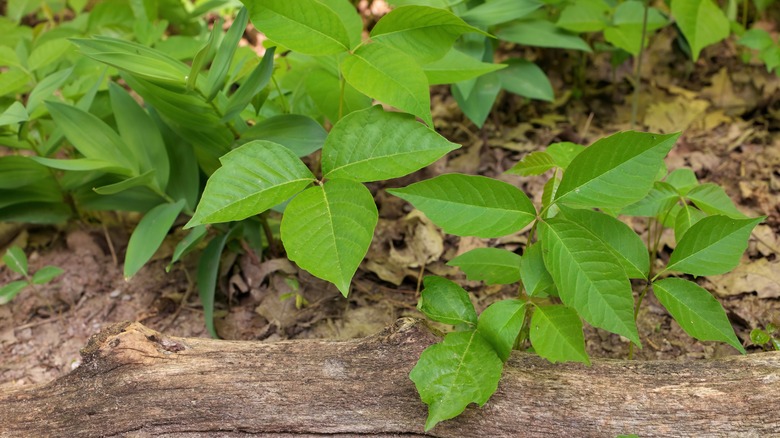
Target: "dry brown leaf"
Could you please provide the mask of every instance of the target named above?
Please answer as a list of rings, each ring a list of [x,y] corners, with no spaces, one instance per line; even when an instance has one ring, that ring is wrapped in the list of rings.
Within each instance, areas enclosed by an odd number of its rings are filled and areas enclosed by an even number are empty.
[[[724,275],[708,277],[708,280],[714,287],[715,292],[720,296],[725,297],[755,292],[759,298],[776,298],[780,297],[780,261],[776,260],[771,262],[764,258],[754,262],[739,265],[736,269]]]

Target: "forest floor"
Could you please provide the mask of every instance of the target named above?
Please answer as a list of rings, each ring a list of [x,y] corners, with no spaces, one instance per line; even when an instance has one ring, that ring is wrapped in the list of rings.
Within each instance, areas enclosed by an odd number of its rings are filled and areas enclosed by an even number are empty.
[[[495,300],[517,294],[516,287],[490,286],[470,281],[445,262],[474,247],[494,246],[521,252],[527,240],[526,231],[499,239],[460,238],[446,235],[406,203],[383,192],[385,187],[398,187],[442,173],[453,172],[488,175],[520,186],[539,204],[545,178],[502,175],[526,154],[561,140],[587,144],[606,135],[631,128],[631,61],[612,69],[608,55],[567,56],[563,51],[525,51],[519,54],[535,61],[551,78],[558,99],[552,103],[530,102],[511,95],[501,95],[482,130],[463,117],[447,88],[437,88],[432,100],[436,130],[464,147],[414,175],[371,187],[381,214],[374,241],[353,282],[352,292],[346,300],[334,287],[299,270],[285,258],[229,253],[223,258],[216,305],[216,327],[221,338],[268,341],[309,338],[344,339],[371,335],[401,316],[422,316],[416,309],[419,277],[431,273],[451,277],[470,291],[479,312]],[[751,217],[766,215],[767,219],[754,230],[742,263],[733,273],[697,280],[722,302],[737,334],[751,353],[762,349],[750,343],[749,331],[771,323],[780,326],[780,80],[759,64],[742,63],[736,47],[726,42],[705,50],[699,62],[692,63],[677,47],[671,28],[655,36],[644,58],[635,129],[661,133],[684,132],[666,161],[668,168],[691,167],[701,181],[721,184],[740,210]],[[165,269],[180,231],[183,220],[148,265],[130,280],[123,279],[122,262],[130,231],[138,216],[109,214],[99,223],[74,222],[58,228],[0,224],[0,252],[13,243],[26,249],[32,270],[47,265],[59,266],[66,272],[49,285],[25,291],[0,310],[0,389],[18,388],[49,381],[76,367],[88,337],[113,322],[131,320],[175,336],[208,337],[194,281],[198,252],[193,253],[166,273]],[[643,348],[634,353],[637,359],[701,359],[739,353],[725,344],[690,339],[651,294],[644,300],[637,322]],[[628,353],[628,340],[585,325],[587,351],[595,358],[626,358]],[[667,258],[675,243],[672,233],[663,236],[659,259]],[[0,285],[19,278],[11,270],[0,266]],[[639,219],[631,223],[640,234],[645,234],[647,223]],[[520,50],[511,46],[503,48],[507,56]]]

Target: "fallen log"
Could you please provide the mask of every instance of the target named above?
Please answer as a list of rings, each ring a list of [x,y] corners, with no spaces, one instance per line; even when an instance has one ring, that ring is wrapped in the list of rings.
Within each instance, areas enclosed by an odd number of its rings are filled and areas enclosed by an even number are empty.
[[[408,376],[422,350],[438,340],[422,322],[404,317],[377,335],[352,341],[290,341],[274,343],[227,341],[166,336],[137,323],[118,323],[94,336],[82,351],[83,363],[73,372],[46,385],[0,394],[0,436],[9,437],[171,436],[175,437],[263,435],[283,436],[348,435],[475,437],[525,436],[613,436],[632,433],[641,436],[780,436],[780,415],[776,412],[780,388],[780,354],[766,353],[704,361],[660,361],[648,362],[597,360],[589,367],[578,364],[552,364],[530,354],[512,353],[497,392],[483,408],[471,407],[457,419],[441,423],[426,434],[422,431],[427,411]]]

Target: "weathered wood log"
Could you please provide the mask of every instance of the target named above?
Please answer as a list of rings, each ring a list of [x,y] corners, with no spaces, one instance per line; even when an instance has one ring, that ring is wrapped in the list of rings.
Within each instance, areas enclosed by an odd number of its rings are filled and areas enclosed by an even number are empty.
[[[350,341],[293,341],[266,343],[168,337],[136,323],[117,324],[94,336],[82,351],[83,362],[75,371],[44,386],[0,394],[0,435],[7,437],[151,436],[160,435],[180,437],[264,434],[278,436],[349,435],[422,436],[427,407],[421,402],[408,375],[422,350],[438,339],[420,322],[406,317],[376,336]],[[431,436],[467,437],[534,436],[610,436],[633,433],[643,436],[780,436],[780,417],[777,410],[780,393],[780,355],[771,352],[709,361],[663,362],[595,361],[590,368],[579,364],[551,364],[533,355],[513,353],[495,396],[482,408],[470,407],[462,416],[439,424],[427,434]]]

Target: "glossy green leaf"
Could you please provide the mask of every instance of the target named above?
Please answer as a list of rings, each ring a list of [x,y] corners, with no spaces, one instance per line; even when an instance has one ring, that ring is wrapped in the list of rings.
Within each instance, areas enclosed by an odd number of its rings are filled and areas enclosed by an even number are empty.
[[[753,228],[766,217],[742,219],[734,219],[719,215],[704,218],[692,225],[684,235],[671,255],[665,271],[677,271],[699,276],[720,275],[732,270],[738,265],[741,257],[747,246],[747,242]]]
[[[683,205],[676,214],[675,219],[674,226],[675,240],[680,241],[683,235],[696,223],[707,216],[704,212],[688,205]]]
[[[457,326],[463,324],[473,326],[477,324],[477,315],[466,291],[454,282],[438,276],[426,276],[424,279],[423,288],[417,308],[430,319],[447,324]]]
[[[691,54],[694,61],[698,60],[699,54],[704,47],[718,42],[728,37],[730,30],[728,18],[713,0],[671,0],[671,11],[679,27],[686,39],[691,49]]]
[[[745,355],[745,350],[736,336],[723,308],[719,302],[706,290],[694,283],[680,278],[667,278],[653,282],[653,290],[656,297],[678,323],[690,336],[703,341],[720,341],[729,344]]]
[[[11,301],[14,297],[26,287],[29,285],[26,281],[19,280],[11,282],[0,287],[0,305],[4,305]]]
[[[2,259],[6,266],[13,271],[21,275],[28,276],[28,263],[27,258],[23,250],[17,246],[11,246],[6,252]]]
[[[200,225],[192,228],[189,232],[176,246],[172,255],[170,263],[166,267],[166,272],[169,272],[173,265],[175,263],[183,256],[195,248],[203,239],[206,236],[207,230],[205,225]]]
[[[372,40],[395,48],[409,55],[422,64],[442,58],[451,48],[456,39],[462,34],[474,32],[485,34],[481,30],[469,25],[460,18],[447,10],[425,6],[412,6],[398,7],[382,17],[372,29],[370,35]]]
[[[206,100],[210,102],[225,85],[225,81],[238,44],[241,38],[246,30],[249,19],[249,13],[247,8],[241,8],[236,16],[227,33],[221,42],[211,66],[206,83]]]
[[[501,87],[506,90],[515,94],[532,99],[542,100],[551,102],[554,98],[554,94],[552,86],[544,71],[532,62],[522,59],[510,59],[503,62],[508,66],[497,73],[500,79]]]
[[[521,256],[510,251],[497,248],[475,248],[452,259],[447,264],[451,266],[457,266],[464,272],[469,280],[476,281],[483,281],[487,284],[512,284],[518,282],[521,278],[520,272]]]
[[[45,266],[35,272],[32,278],[32,283],[40,285],[45,284],[49,282],[64,272],[64,270],[58,267],[54,266]]]
[[[127,280],[137,273],[151,258],[158,249],[184,206],[184,200],[171,204],[161,204],[146,213],[133,232],[129,240],[124,265],[124,276]]]
[[[335,179],[303,191],[288,204],[281,223],[281,235],[288,257],[302,268],[314,275],[335,284],[344,296],[348,295],[351,280],[366,253],[371,242],[378,218],[378,213],[371,192],[360,183],[348,180]]]
[[[264,140],[282,145],[291,150],[295,155],[302,157],[322,148],[328,135],[321,125],[309,117],[297,114],[281,114],[261,121],[242,133],[241,141]]]
[[[278,144],[266,141],[259,140],[250,142],[235,149],[221,158],[222,166],[209,179],[196,212],[186,227],[207,223],[237,221],[260,213],[289,199],[315,180],[314,175],[292,151]]]
[[[389,189],[388,192],[408,201],[424,213],[447,233],[463,236],[474,236],[486,238],[499,237],[519,231],[536,218],[536,212],[534,206],[524,192],[510,184],[487,177],[456,174],[446,174],[397,189]]]
[[[155,170],[150,170],[145,173],[122,180],[118,182],[92,188],[97,193],[103,195],[113,195],[133,188],[146,186],[147,187],[154,185],[154,180]]]
[[[347,178],[362,182],[385,180],[401,177],[427,166],[460,146],[450,142],[434,131],[417,122],[413,117],[407,114],[385,111],[378,105],[367,109],[354,112],[341,119],[332,129],[325,142],[322,153],[322,170],[325,178]]]
[[[526,293],[530,296],[540,296],[557,295],[554,282],[544,263],[542,251],[542,244],[538,241],[526,247],[521,259],[520,269],[522,282]]]
[[[644,198],[653,186],[657,173],[664,165],[663,159],[674,145],[679,133],[666,135],[650,134],[629,131],[615,134],[599,140],[580,153],[571,163],[564,174],[556,195],[556,202],[574,206],[606,208],[623,208]]]
[[[621,210],[621,214],[633,216],[650,217],[658,217],[666,214],[679,199],[679,196],[674,187],[667,183],[657,181],[651,190],[645,197]]]
[[[488,27],[522,18],[530,14],[542,6],[544,2],[537,0],[492,0],[472,7],[460,15],[462,19],[474,25]]]
[[[324,55],[344,52],[352,48],[352,43],[349,32],[339,13],[328,6],[327,2],[319,0],[272,0],[256,1],[245,0],[244,3],[249,10],[252,23],[270,39],[290,49],[304,54],[317,55]],[[343,2],[347,0],[331,0]]]
[[[498,301],[492,304],[482,312],[478,319],[477,331],[491,344],[501,360],[505,362],[509,357],[524,322],[526,311],[526,304],[524,301],[512,299]]]
[[[737,219],[744,219],[746,216],[736,208],[734,203],[722,187],[712,183],[705,183],[692,188],[691,190],[687,192],[686,197],[694,203],[701,210],[711,215],[722,215]]]
[[[566,170],[572,161],[581,153],[586,149],[584,146],[570,142],[557,142],[549,145],[544,151],[551,156],[556,166],[562,169]]]
[[[621,264],[604,243],[584,227],[576,223],[563,219],[556,218],[538,224],[543,253],[544,262],[556,285],[563,303],[577,311],[591,325],[622,335],[638,345],[639,338],[633,315],[634,302],[630,283]]]
[[[154,180],[158,189],[163,192],[167,185],[170,171],[168,156],[162,136],[151,118],[124,89],[114,83],[109,83],[109,91],[112,108],[120,136],[131,152],[142,173],[154,171]]]
[[[491,111],[501,88],[501,81],[498,72],[490,72],[475,79],[469,95],[465,95],[461,92],[461,88],[456,85],[451,88],[452,94],[461,109],[466,116],[479,127],[481,128]]]
[[[351,84],[340,81],[337,73],[330,72],[320,68],[315,68],[306,76],[304,93],[314,101],[316,107],[334,124],[342,117],[355,111],[368,108],[372,105],[372,99],[355,89]],[[343,83],[343,95],[340,91]]]
[[[645,279],[649,272],[650,267],[649,252],[639,235],[623,222],[609,215],[591,210],[581,209],[573,209],[561,207],[563,217],[584,227],[605,244],[621,264],[630,278]]]
[[[428,81],[421,67],[410,57],[402,52],[380,43],[374,43],[361,46],[343,59],[340,68],[345,80],[357,90],[373,98],[419,117],[428,125],[432,127]]]
[[[692,189],[698,185],[698,180],[694,172],[688,168],[679,168],[669,173],[665,178],[665,182],[675,188],[679,195],[684,196]]]
[[[576,311],[563,305],[552,305],[548,306],[536,306],[531,320],[529,336],[535,352],[540,356],[553,363],[574,361],[589,365],[590,361],[585,350],[585,342],[582,327],[582,323]]]
[[[428,431],[441,421],[453,418],[463,412],[469,403],[476,403],[482,406],[496,390],[502,371],[503,363],[489,342],[482,337],[476,330],[469,331],[449,333],[441,343],[430,346],[423,351],[418,362],[411,372],[410,377],[422,399],[429,407],[425,430]]]
[[[273,66],[275,47],[267,49],[260,63],[252,72],[233,95],[230,96],[222,121],[228,121],[238,114],[249,104],[253,97],[261,91],[269,83],[273,70]]]
[[[118,166],[114,163],[98,159],[85,158],[63,159],[56,159],[32,156],[30,159],[40,164],[54,169],[74,171],[90,171],[99,170],[120,175],[128,176],[132,176],[132,171],[126,168]]]
[[[504,173],[509,174],[513,174],[525,176],[540,175],[556,166],[552,156],[543,151],[535,151],[524,156],[522,160]]]
[[[468,80],[507,67],[503,64],[499,64],[482,62],[458,50],[453,48],[441,58],[435,61],[423,65],[423,69],[428,79],[429,85],[448,84]]]
[[[579,50],[590,52],[592,51],[588,44],[578,36],[569,33],[550,22],[542,19],[543,20],[525,21],[519,22],[503,27],[496,32],[496,35],[499,39],[524,45],[542,47]]]

